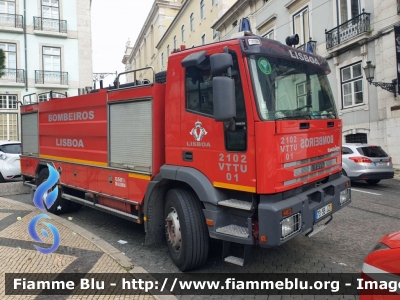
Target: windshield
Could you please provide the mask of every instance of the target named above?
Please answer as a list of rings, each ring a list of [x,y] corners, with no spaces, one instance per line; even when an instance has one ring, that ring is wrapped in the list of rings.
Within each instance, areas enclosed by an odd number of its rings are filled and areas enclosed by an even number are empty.
[[[263,55],[250,55],[250,59],[251,74],[253,82],[259,114],[263,120],[305,119],[333,119],[337,117],[336,109],[328,80],[323,70],[301,63],[279,58],[267,57]]]

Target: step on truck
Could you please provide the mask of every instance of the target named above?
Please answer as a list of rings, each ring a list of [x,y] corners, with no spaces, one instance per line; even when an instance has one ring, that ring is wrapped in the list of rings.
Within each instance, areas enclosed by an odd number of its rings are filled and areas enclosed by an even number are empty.
[[[251,246],[270,247],[278,246],[301,234],[312,235],[332,220],[333,214],[351,202],[349,179],[341,175],[341,124],[327,76],[331,71],[325,59],[275,41],[255,36],[245,36],[238,38],[194,48],[177,50],[170,55],[166,72],[155,73],[152,68],[131,71],[134,82],[119,85],[119,73],[114,86],[95,90],[83,95],[59,98],[52,95],[48,101],[37,101],[28,96],[21,107],[22,137],[21,169],[24,183],[34,188],[46,180],[49,175],[48,164],[59,172],[59,194],[55,204],[48,209],[51,213],[60,214],[76,210],[85,205],[144,225],[147,245],[167,243],[172,260],[181,271],[187,271],[203,265],[207,258],[210,238],[221,240],[223,245],[222,253],[225,261],[242,265],[250,259]],[[230,244],[240,244],[243,248],[243,256],[238,257],[231,255]],[[145,80],[136,80],[145,72],[152,75]]]

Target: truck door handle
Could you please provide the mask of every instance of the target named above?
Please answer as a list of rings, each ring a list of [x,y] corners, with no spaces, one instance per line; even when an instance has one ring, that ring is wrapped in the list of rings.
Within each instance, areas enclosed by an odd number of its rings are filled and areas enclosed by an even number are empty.
[[[183,161],[187,161],[192,162],[193,160],[193,153],[190,151],[183,151],[182,155],[183,159]]]

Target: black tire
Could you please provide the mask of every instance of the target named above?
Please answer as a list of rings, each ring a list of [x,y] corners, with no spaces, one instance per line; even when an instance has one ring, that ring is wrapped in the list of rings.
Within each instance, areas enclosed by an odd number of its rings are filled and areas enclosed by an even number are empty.
[[[342,175],[346,176],[347,177],[348,177],[346,172],[343,168],[342,171]]]
[[[81,209],[83,205],[72,201],[70,201],[70,207],[69,211],[71,212],[75,212]]]
[[[160,83],[162,84],[166,83],[166,77],[167,73],[166,71],[162,71],[155,74],[155,81],[156,83]]]
[[[0,183],[6,182],[5,181],[5,180],[2,174],[0,172]]]
[[[370,185],[374,185],[378,184],[381,180],[379,179],[367,179],[369,180],[364,180]]]
[[[167,238],[167,242],[170,254],[173,261],[180,271],[188,271],[199,267],[205,263],[207,259],[209,247],[209,240],[208,229],[206,225],[201,203],[195,194],[189,190],[176,188],[169,190],[166,195],[166,200],[164,210],[164,221],[166,225],[165,230]],[[176,229],[171,224],[171,216],[175,216],[179,226],[179,230],[174,234],[170,234],[171,228]],[[180,235],[180,240],[176,239],[179,247],[170,240],[171,236],[176,237]]]
[[[47,211],[56,215],[60,215],[66,213],[70,211],[70,201],[69,201],[65,199],[61,198],[61,191],[59,188],[59,193],[57,198],[53,205],[49,208],[45,205],[45,207]],[[38,186],[44,182],[45,181],[46,181],[49,175],[49,170],[47,168],[40,170],[38,181]]]

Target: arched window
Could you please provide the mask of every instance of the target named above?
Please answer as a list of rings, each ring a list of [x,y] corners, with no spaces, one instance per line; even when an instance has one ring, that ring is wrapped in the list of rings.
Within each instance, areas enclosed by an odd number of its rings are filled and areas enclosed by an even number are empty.
[[[181,30],[182,42],[186,41],[185,40],[185,29],[184,25],[182,25]]]
[[[177,42],[176,37],[175,35],[173,41],[174,49],[177,49]]]
[[[201,0],[200,3],[200,18],[201,20],[204,19],[205,15],[205,7],[204,7],[205,5],[204,0]]]
[[[167,45],[167,59],[169,57],[170,53],[170,47],[171,46]]]
[[[191,13],[190,18],[190,29],[192,33],[194,30],[194,13]]]

